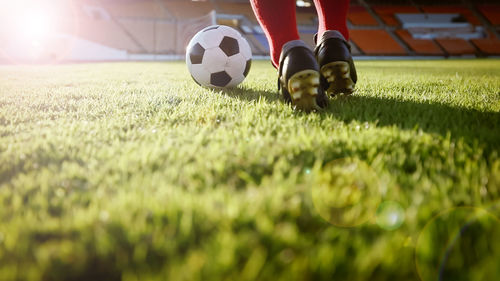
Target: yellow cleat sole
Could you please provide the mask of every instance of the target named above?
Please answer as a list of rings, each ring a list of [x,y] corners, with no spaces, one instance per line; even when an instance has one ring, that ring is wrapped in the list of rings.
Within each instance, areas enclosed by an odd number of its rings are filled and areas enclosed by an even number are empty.
[[[306,111],[318,110],[322,109],[318,105],[316,101],[320,85],[320,72],[313,70],[303,70],[293,75],[288,81],[287,89],[288,89],[292,102],[292,105],[298,109]]]
[[[355,84],[352,80],[350,76],[350,67],[348,63],[343,61],[338,61],[329,63],[320,68],[321,73],[328,83],[329,87],[326,91],[328,95],[334,95],[342,93],[347,94],[352,94],[355,88]]]

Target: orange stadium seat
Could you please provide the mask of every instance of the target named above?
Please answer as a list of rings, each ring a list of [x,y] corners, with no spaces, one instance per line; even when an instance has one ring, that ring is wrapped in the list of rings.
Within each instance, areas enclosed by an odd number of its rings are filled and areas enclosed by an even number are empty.
[[[164,6],[166,7],[167,11],[175,17],[179,19],[188,18],[194,18],[201,17],[206,15],[216,8],[209,2],[203,2],[195,1],[197,2],[187,1],[163,1]]]
[[[396,31],[396,34],[416,53],[420,55],[444,55],[443,51],[439,47],[433,40],[418,39],[414,39],[411,35],[407,30],[401,30],[401,29]]]
[[[376,20],[364,7],[360,6],[351,6],[349,9],[348,14],[347,16],[349,21],[354,25],[362,25],[375,26],[379,24]]]
[[[461,6],[422,6],[421,9],[426,13],[458,13],[462,15],[466,18],[468,22],[474,25],[481,25],[481,23],[477,17],[475,16],[471,10],[465,7]]]
[[[496,25],[500,25],[500,5],[480,5],[482,6],[478,6],[479,11],[486,17],[491,24]]]
[[[164,8],[157,1],[123,1],[117,2],[105,1],[101,1],[102,5],[115,17],[140,18],[157,18],[155,19],[167,18],[168,16]]]
[[[384,30],[380,29],[372,30],[359,30],[354,29],[350,31],[350,37],[353,42],[366,54],[371,55],[407,55],[406,51]]]
[[[413,6],[374,6],[373,9],[381,18],[384,22],[386,24],[390,26],[398,26],[400,22],[396,19],[395,14],[398,13],[420,13],[420,12],[417,7]]]
[[[483,39],[474,39],[470,41],[479,49],[479,50],[485,54],[490,55],[500,55],[500,39],[497,38],[494,34],[490,33],[488,37]]]
[[[461,39],[453,39],[443,38],[441,39],[436,39],[436,42],[442,46],[448,54],[453,55],[460,55],[473,54],[476,52],[474,48],[468,41]]]

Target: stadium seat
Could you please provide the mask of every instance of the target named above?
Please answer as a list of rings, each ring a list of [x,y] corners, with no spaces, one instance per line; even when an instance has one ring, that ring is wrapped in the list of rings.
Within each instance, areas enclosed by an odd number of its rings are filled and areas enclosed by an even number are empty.
[[[395,18],[394,14],[399,13],[418,13],[420,12],[417,7],[413,6],[374,6],[373,9],[380,17],[384,22],[386,25],[393,26],[399,26],[399,21]]]
[[[376,20],[364,7],[360,6],[350,6],[349,11],[347,16],[349,21],[354,25],[376,26],[378,23]]]
[[[483,39],[474,39],[470,41],[483,53],[489,55],[500,55],[500,39],[495,36],[494,34],[490,33],[489,33],[488,37]]]
[[[500,25],[500,5],[482,5],[478,6],[479,11],[483,14],[483,16],[487,18],[489,22],[493,25]]]
[[[481,23],[477,17],[475,16],[471,10],[465,7],[461,6],[443,6],[439,5],[441,6],[422,6],[421,9],[426,13],[458,13],[462,15],[466,18],[468,22],[474,25],[481,25]]]
[[[367,30],[355,29],[350,31],[350,37],[353,42],[366,54],[371,55],[407,55],[406,51],[384,30],[380,29],[372,30]]]
[[[453,55],[462,55],[473,54],[476,52],[474,48],[468,41],[461,39],[454,39],[442,38],[440,39],[436,39],[436,42],[443,47],[448,54]]]
[[[418,39],[414,39],[408,31],[400,29],[395,32],[414,52],[419,55],[444,55],[443,51],[439,47],[433,40]]]

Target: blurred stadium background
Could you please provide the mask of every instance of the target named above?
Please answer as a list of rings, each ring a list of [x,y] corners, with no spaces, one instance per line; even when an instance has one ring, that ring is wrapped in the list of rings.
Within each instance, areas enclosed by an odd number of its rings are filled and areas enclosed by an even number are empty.
[[[162,60],[181,59],[188,41],[195,32],[205,26],[217,23],[231,26],[239,30],[248,40],[256,56],[268,56],[268,43],[253,14],[249,2],[244,0],[207,0],[203,1],[177,0],[20,0],[2,2],[0,13],[0,63],[49,63],[71,61],[87,61]],[[453,57],[457,56],[480,57],[500,55],[500,3],[496,0],[352,0],[348,18],[354,55],[358,56]],[[301,38],[312,45],[317,23],[315,10],[311,0],[298,0],[297,5],[297,19]]]

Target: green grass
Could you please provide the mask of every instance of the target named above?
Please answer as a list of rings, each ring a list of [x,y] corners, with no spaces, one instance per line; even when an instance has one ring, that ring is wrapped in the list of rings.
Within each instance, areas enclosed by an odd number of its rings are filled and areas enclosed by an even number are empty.
[[[500,276],[494,261],[500,258],[499,228],[500,164],[500,60],[439,60],[435,61],[361,61],[357,63],[360,79],[354,96],[334,98],[326,111],[309,114],[297,112],[282,102],[276,93],[276,73],[268,62],[255,62],[248,78],[239,88],[225,92],[200,88],[191,80],[183,63],[122,63],[49,66],[0,66],[0,280],[207,280],[420,280],[437,280],[437,267],[451,280],[493,280]],[[317,198],[323,198],[326,206],[348,200],[352,205],[351,227],[336,227],[336,218],[322,211]],[[399,207],[399,225],[384,220],[381,201]],[[464,227],[458,243],[451,243],[446,256],[443,248],[458,228]],[[476,215],[487,210],[489,215]]]

